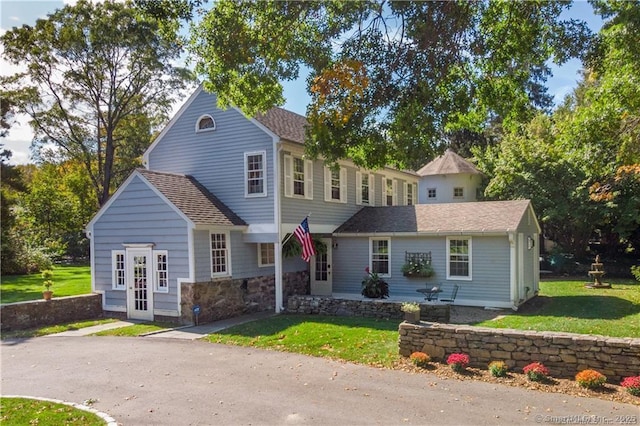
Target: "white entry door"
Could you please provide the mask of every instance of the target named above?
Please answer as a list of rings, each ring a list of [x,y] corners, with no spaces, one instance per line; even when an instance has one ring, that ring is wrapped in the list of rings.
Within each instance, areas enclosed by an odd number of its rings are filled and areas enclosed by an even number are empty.
[[[332,257],[332,243],[331,239],[322,239],[322,241],[326,247],[326,253],[322,254],[319,253],[311,259],[311,266],[310,289],[312,295],[332,295],[332,275],[331,271]]]
[[[127,286],[127,315],[129,319],[147,320],[151,321],[154,319],[153,308],[152,273],[152,253],[151,249],[144,249],[137,248],[126,250]]]

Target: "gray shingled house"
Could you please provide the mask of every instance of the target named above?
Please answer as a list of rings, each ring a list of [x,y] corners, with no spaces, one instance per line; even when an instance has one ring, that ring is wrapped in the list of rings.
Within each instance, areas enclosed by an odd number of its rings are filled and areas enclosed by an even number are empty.
[[[143,156],[144,169],[134,171],[86,227],[91,241],[92,290],[103,295],[103,310],[141,319],[175,318],[182,322],[209,321],[258,310],[281,310],[290,294],[319,294],[358,298],[365,267],[382,275],[390,284],[390,295],[395,298],[415,299],[421,296],[415,290],[437,282],[447,293],[456,283],[460,289],[455,304],[515,307],[534,295],[538,287],[538,237],[540,230],[529,201],[475,202],[475,175],[417,173],[393,169],[363,170],[344,160],[336,170],[326,167],[322,161],[304,158],[304,117],[277,107],[256,118],[248,118],[235,108],[218,109],[216,96],[197,89],[163,130]],[[311,233],[327,247],[307,264],[298,257],[282,256],[282,241],[308,216]],[[403,274],[402,266],[413,259],[430,263],[436,275],[427,279]],[[467,161],[450,152],[444,155],[468,173]],[[418,204],[435,186],[437,203]]]

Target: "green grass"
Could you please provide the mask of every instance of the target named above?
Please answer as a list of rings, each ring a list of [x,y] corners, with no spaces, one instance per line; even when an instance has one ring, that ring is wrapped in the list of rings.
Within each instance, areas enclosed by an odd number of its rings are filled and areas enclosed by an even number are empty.
[[[66,405],[47,401],[36,400],[24,398],[6,398],[4,397],[0,399],[0,423],[7,425],[32,425],[47,426],[70,425],[95,426],[102,426],[107,423],[95,414]]]
[[[24,330],[19,330],[6,332],[2,332],[1,339],[20,338],[29,338],[49,335],[71,330],[75,330],[93,326],[96,325],[110,323],[117,321],[118,320],[109,318],[110,319],[92,320],[88,320],[43,327]]]
[[[586,279],[561,281],[541,281],[539,296],[518,312],[508,315],[502,319],[481,322],[473,325],[496,328],[509,328],[540,331],[557,331],[584,334],[594,334],[615,337],[640,337],[640,284],[636,283],[604,280],[612,284],[612,289],[589,289],[584,287]]]
[[[158,322],[150,322],[148,323],[142,323],[99,332],[92,334],[96,336],[119,336],[134,337],[167,329],[174,328],[177,324]]]
[[[398,326],[401,320],[377,320],[372,318],[287,315],[280,315],[271,318],[244,324],[208,336],[209,342],[264,348],[343,360],[377,366],[390,366],[399,358],[397,345],[398,337]]]
[[[0,299],[1,303],[9,303],[32,300],[42,299],[42,293],[45,289],[43,285],[43,279],[40,273],[27,275],[12,275],[2,276],[2,281],[0,285]],[[54,297],[58,297],[78,295],[91,293],[90,266],[78,266],[56,265],[53,269],[53,275],[52,280],[54,283],[51,289],[54,293]]]

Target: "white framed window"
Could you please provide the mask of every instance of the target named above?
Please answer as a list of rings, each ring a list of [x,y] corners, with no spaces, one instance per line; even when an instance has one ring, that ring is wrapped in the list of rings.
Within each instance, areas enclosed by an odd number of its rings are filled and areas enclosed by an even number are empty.
[[[417,185],[414,183],[404,182],[404,205],[415,205],[415,199],[417,191]]]
[[[447,279],[468,280],[472,280],[472,241],[471,237],[447,237]]]
[[[200,116],[196,122],[195,130],[197,134],[199,132],[212,131],[216,129],[216,125],[214,120],[212,116],[207,114],[203,114],[205,115]]]
[[[309,199],[313,199],[313,165],[312,161],[289,155],[284,155],[284,195],[287,197],[292,197]]]
[[[213,231],[210,235],[211,257],[211,271],[212,277],[230,275],[229,260],[229,251],[228,247],[229,243],[229,237],[228,233],[215,233]]]
[[[382,190],[383,194],[383,205],[390,206],[394,206],[398,205],[397,198],[397,182],[395,179],[383,177],[383,186]]]
[[[112,289],[117,290],[126,290],[126,284],[125,279],[126,275],[125,264],[125,250],[112,250]]]
[[[390,239],[386,238],[370,238],[370,271],[376,273],[381,276],[388,277],[390,276]]]
[[[258,243],[258,263],[259,267],[274,266],[275,264],[275,252],[273,243]]]
[[[154,291],[159,292],[163,292],[167,293],[169,288],[168,275],[168,252],[164,250],[160,250],[156,251],[154,249],[153,254],[154,263],[153,261],[154,275]]]
[[[356,171],[356,205],[365,205],[374,206],[374,174],[361,173],[360,171]]]
[[[437,193],[436,188],[428,188],[427,191],[427,198],[430,199],[436,199],[437,195]]]
[[[337,170],[324,166],[324,189],[325,201],[332,201],[346,203],[347,201],[347,170],[341,167]]]
[[[245,171],[245,197],[263,197],[267,195],[266,182],[266,151],[259,151],[257,152],[248,152],[244,154],[245,159],[244,163]]]
[[[463,198],[464,196],[464,189],[461,187],[455,187],[453,190],[453,197],[456,198]]]

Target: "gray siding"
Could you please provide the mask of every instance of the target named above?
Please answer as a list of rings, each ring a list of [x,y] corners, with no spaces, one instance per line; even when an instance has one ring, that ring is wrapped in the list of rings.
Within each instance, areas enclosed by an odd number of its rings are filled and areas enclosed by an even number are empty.
[[[216,107],[217,100],[215,96],[202,91],[194,100],[149,154],[149,168],[153,170],[179,173],[193,176],[197,180],[248,223],[273,223],[273,177],[273,143],[271,137],[234,109],[221,110]],[[245,198],[244,152],[266,151],[267,197]],[[203,114],[209,114],[215,119],[216,130],[195,133],[196,122]]]
[[[187,226],[186,222],[146,185],[136,176],[95,223],[93,229],[94,251],[94,260],[95,266],[93,270],[96,290],[105,292],[107,305],[126,307],[126,291],[112,290],[112,250],[124,250],[123,243],[154,243],[153,250],[168,250],[169,293],[154,293],[154,309],[177,310],[177,279],[188,277]]]
[[[396,237],[391,239],[391,278],[384,278],[389,284],[391,296],[421,297],[416,290],[427,285],[441,285],[443,289],[443,296],[449,296],[455,283],[460,286],[457,298],[461,299],[485,301],[487,300],[509,302],[510,294],[509,263],[509,240],[505,237],[472,237],[472,281],[455,281],[446,279],[446,237]],[[365,268],[369,263],[369,239],[365,237],[359,238],[338,238],[338,247],[333,253],[333,268],[334,274],[333,291],[337,293],[360,293],[362,280],[365,275]],[[432,256],[432,265],[436,274],[430,278],[407,278],[402,275],[401,268],[405,261],[405,252],[430,252]]]

